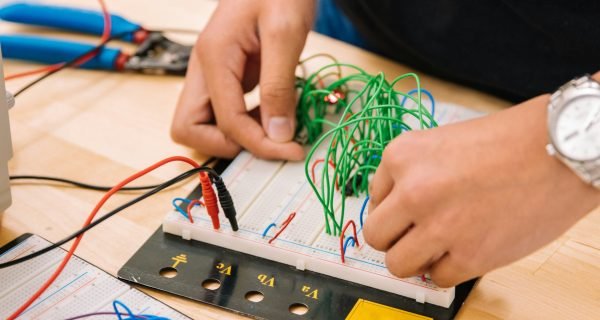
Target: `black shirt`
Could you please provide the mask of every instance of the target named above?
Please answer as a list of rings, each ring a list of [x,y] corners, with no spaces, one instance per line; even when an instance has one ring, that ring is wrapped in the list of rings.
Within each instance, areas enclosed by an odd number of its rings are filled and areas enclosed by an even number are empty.
[[[480,89],[513,101],[525,100],[539,94],[551,92],[570,79],[586,73],[594,73],[600,70],[600,1],[595,0],[376,0],[336,0],[339,6],[355,25],[366,41],[378,51],[387,56],[428,73]]]

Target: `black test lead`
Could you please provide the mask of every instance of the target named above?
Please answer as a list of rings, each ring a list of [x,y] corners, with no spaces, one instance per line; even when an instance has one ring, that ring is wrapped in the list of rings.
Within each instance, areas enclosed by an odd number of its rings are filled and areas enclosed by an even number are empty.
[[[239,228],[236,217],[236,211],[233,202],[232,198],[223,181],[220,176],[214,176],[213,181],[217,190],[219,201],[225,215],[229,221],[231,225],[233,231],[238,231]]]

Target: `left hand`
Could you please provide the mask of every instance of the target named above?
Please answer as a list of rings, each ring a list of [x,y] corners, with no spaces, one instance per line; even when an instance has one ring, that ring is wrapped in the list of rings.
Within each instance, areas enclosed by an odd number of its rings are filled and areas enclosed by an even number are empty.
[[[486,117],[424,131],[404,133],[389,144],[383,153],[382,162],[371,183],[369,214],[363,229],[366,242],[376,249],[386,251],[386,263],[390,272],[400,278],[428,272],[435,283],[442,287],[450,287],[521,258],[555,239],[600,203],[600,192],[586,184],[561,162],[546,153],[544,145],[548,143],[546,124],[546,108],[549,96],[545,95],[533,99],[512,108]]]

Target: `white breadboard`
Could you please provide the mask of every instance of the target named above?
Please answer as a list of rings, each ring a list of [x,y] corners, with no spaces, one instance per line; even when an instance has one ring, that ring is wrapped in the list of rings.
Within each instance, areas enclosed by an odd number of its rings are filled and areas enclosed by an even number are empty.
[[[428,279],[422,280],[421,276],[401,279],[391,275],[385,266],[384,253],[377,251],[366,245],[360,231],[358,235],[360,247],[347,246],[345,263],[341,263],[339,237],[327,235],[324,230],[324,217],[321,205],[307,181],[304,171],[304,163],[277,162],[257,159],[247,152],[242,152],[229,166],[222,176],[232,195],[238,214],[239,230],[235,233],[221,211],[220,216],[221,226],[220,230],[214,230],[204,208],[196,207],[192,210],[193,224],[175,210],[169,212],[163,223],[163,231],[190,239],[198,240],[293,266],[301,270],[310,270],[334,277],[368,286],[444,307],[449,307],[454,298],[454,288],[439,288]],[[442,103],[438,108],[437,123],[447,123],[476,117],[479,113],[457,106]],[[350,197],[346,199],[345,221],[354,220],[360,229],[359,213],[365,198]],[[291,212],[296,212],[296,216],[288,227],[272,244],[268,243]],[[271,223],[276,223],[277,227],[270,229],[265,238],[261,235]],[[340,206],[339,200],[336,207],[338,211]],[[351,229],[345,233],[351,235]]]
[[[190,319],[162,303],[122,282],[105,272],[77,257],[73,257],[63,272],[41,297],[22,313],[19,319],[64,319],[91,313],[104,312],[113,312],[112,302],[117,299],[128,306],[134,314],[150,314],[176,320]],[[39,257],[11,267],[0,269],[0,319],[5,319],[35,292],[56,268],[65,254],[65,249],[56,249]],[[51,244],[40,237],[34,235],[0,255],[0,262],[10,261],[36,251]],[[98,315],[93,319],[116,319],[116,315]]]

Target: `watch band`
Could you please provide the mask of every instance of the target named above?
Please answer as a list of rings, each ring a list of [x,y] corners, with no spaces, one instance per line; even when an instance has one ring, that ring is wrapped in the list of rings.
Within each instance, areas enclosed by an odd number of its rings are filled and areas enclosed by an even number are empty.
[[[563,97],[565,92],[571,90],[575,89],[590,88],[600,89],[600,83],[596,81],[589,75],[584,75],[584,76],[571,80],[563,85],[551,95],[550,100],[549,108],[551,113],[558,105],[558,103]]]
[[[584,181],[589,183],[595,187],[600,189],[600,160],[593,161],[589,162],[577,162],[565,159],[568,163],[568,164]]]

